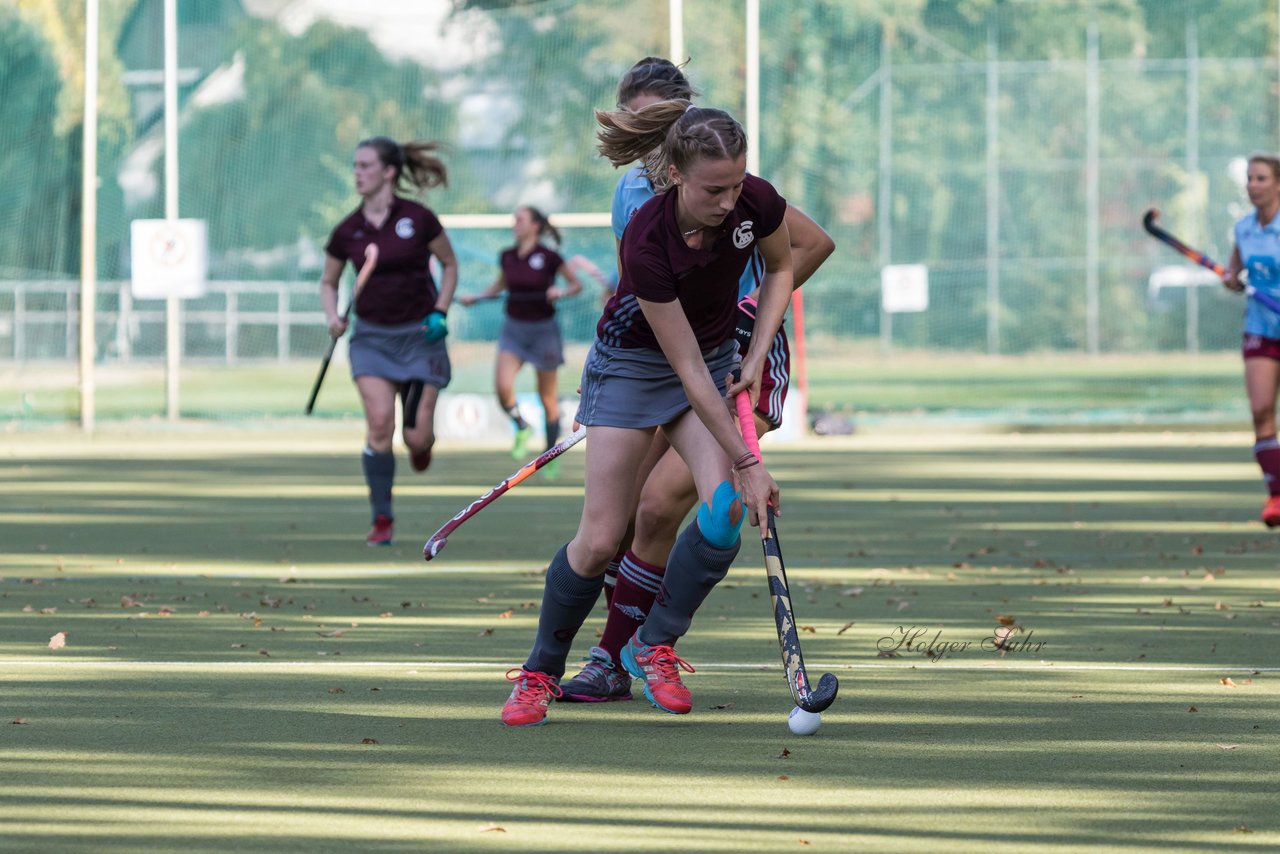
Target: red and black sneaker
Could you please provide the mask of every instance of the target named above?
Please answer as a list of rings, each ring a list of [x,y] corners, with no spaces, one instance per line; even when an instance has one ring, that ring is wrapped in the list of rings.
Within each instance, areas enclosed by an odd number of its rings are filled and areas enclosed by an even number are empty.
[[[367,539],[367,545],[372,546],[393,546],[393,520],[387,515],[377,515]]]

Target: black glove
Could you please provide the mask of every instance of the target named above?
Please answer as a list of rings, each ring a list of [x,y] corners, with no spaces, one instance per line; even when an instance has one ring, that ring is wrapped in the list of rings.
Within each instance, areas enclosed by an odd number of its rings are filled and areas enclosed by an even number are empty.
[[[740,353],[745,354],[751,343],[754,327],[757,301],[748,295],[739,300],[734,333],[739,345]]]

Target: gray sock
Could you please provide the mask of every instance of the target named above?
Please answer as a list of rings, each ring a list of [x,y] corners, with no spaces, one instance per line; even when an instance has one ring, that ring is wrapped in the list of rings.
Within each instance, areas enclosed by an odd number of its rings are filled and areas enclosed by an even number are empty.
[[[714,546],[704,538],[695,519],[679,536],[670,554],[665,575],[647,619],[637,632],[640,640],[647,645],[672,645],[689,630],[694,614],[717,583],[725,577],[740,548],[740,538],[729,548],[721,549]]]
[[[567,544],[557,552],[547,571],[537,633],[534,644],[525,665],[526,670],[542,672],[557,678],[563,676],[566,660],[576,634],[595,605],[603,584],[603,575],[587,580],[574,573],[567,559]]]
[[[395,458],[393,452],[378,453],[366,447],[362,455],[362,465],[369,492],[372,521],[376,521],[376,516],[383,515],[394,519],[392,509],[392,488],[395,470]]]

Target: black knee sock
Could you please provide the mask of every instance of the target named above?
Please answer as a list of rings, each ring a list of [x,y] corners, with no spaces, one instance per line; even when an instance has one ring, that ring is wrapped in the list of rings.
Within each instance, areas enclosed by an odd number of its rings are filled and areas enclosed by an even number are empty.
[[[594,607],[603,584],[603,575],[587,579],[576,574],[569,565],[566,545],[557,552],[547,571],[537,633],[534,644],[525,665],[526,670],[542,672],[557,678],[563,676],[566,660],[576,634]]]
[[[641,640],[648,645],[672,645],[689,630],[694,614],[717,583],[725,577],[741,545],[740,537],[730,548],[721,549],[714,546],[704,538],[695,519],[679,536],[669,556],[666,571],[654,603],[645,622],[638,631]]]
[[[391,452],[379,453],[366,447],[362,455],[362,465],[369,492],[372,521],[376,521],[376,516],[383,515],[393,519],[392,504],[392,491],[395,469],[395,457]]]
[[[546,442],[547,449],[549,449],[558,443],[560,437],[561,427],[559,417],[554,418],[547,416],[545,420]]]

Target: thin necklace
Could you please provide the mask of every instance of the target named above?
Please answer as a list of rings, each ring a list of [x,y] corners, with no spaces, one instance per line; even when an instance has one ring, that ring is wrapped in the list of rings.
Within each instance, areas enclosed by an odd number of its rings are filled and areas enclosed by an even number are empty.
[[[682,236],[690,236],[703,229],[703,226],[699,226],[687,231],[682,232]]]

